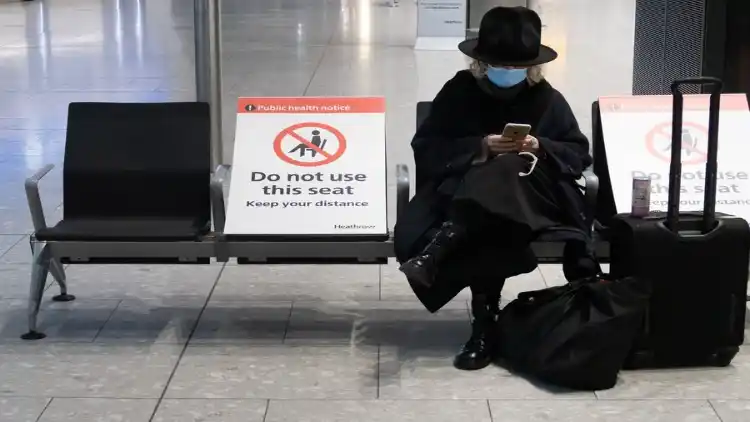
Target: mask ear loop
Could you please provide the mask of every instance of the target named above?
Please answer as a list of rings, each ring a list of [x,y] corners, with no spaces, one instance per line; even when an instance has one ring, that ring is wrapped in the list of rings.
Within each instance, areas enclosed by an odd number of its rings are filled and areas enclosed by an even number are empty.
[[[518,155],[521,156],[526,156],[531,158],[531,165],[529,171],[525,173],[523,172],[519,172],[519,177],[524,177],[529,175],[534,171],[536,166],[538,162],[538,157],[534,154],[530,152],[519,152]]]

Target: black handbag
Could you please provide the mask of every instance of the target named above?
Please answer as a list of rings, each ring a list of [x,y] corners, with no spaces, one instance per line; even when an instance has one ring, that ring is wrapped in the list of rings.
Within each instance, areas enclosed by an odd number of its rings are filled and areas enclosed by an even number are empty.
[[[635,278],[612,279],[607,276],[599,276],[573,282],[563,286],[523,293],[503,309],[497,326],[500,343],[500,355],[512,369],[547,383],[570,389],[583,390],[601,390],[611,388],[616,384],[618,374],[643,324],[643,320],[650,296],[650,287],[647,283]]]

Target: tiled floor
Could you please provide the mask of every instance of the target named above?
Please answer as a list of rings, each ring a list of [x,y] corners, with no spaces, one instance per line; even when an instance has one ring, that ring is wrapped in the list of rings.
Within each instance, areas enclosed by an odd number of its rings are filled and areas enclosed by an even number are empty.
[[[48,301],[58,287],[51,286],[40,315],[40,326],[50,337],[34,344],[17,339],[25,329],[30,254],[26,236],[31,229],[22,186],[23,179],[46,163],[62,163],[66,107],[71,100],[156,101],[193,99],[192,0],[38,0],[27,3],[5,0],[0,3],[0,422],[109,421],[139,422],[240,421],[258,422],[514,421],[749,421],[750,413],[750,352],[744,350],[730,368],[624,373],[616,389],[599,393],[563,393],[542,389],[495,366],[473,374],[453,370],[449,359],[470,329],[465,293],[437,315],[430,315],[420,307],[394,265],[360,266],[73,266],[66,269],[71,290],[79,299],[68,304]],[[386,95],[388,103],[388,159],[411,164],[408,140],[412,132],[415,101],[429,98],[466,61],[456,52],[414,52],[415,10],[413,2],[402,0],[400,8],[387,8],[378,0],[223,0],[225,161],[231,162],[234,98],[239,95]],[[541,0],[535,3],[546,23],[545,39],[562,54],[545,72],[567,96],[587,132],[589,103],[599,95],[630,92],[634,0]],[[557,266],[543,266],[539,271],[510,281],[505,296],[564,282]],[[61,218],[62,174],[58,167],[42,185],[49,222]]]

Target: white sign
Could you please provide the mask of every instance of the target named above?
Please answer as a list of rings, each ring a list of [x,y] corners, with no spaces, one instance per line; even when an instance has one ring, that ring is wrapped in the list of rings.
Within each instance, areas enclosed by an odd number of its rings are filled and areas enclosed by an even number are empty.
[[[238,235],[384,235],[388,234],[386,195],[385,98],[325,98],[306,97],[302,98],[239,98],[233,164],[225,233]]]
[[[466,21],[467,17],[466,0],[418,0],[417,29],[417,38],[416,49],[433,50],[457,50],[457,44],[465,39],[467,26]]]
[[[651,210],[666,211],[668,194],[669,167],[671,150],[672,96],[626,96],[622,97],[605,97],[600,99],[601,119],[608,164],[617,211],[630,212],[632,188],[632,178],[636,176],[651,177]],[[719,131],[718,170],[716,210],[750,220],[750,166],[748,162],[750,151],[750,113],[745,95],[725,94],[722,98]],[[682,172],[680,209],[684,211],[695,211],[703,209],[707,145],[708,111],[709,97],[705,95],[685,95],[684,102],[682,141]]]

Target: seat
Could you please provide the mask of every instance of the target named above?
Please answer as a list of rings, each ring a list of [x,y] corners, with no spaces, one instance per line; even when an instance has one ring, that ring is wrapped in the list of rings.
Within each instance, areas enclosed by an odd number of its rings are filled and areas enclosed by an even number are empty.
[[[204,103],[71,103],[69,107],[63,170],[63,219],[52,227],[47,227],[38,185],[54,166],[48,165],[26,181],[25,186],[34,229],[31,239],[33,256],[31,290],[29,301],[29,332],[22,338],[37,339],[45,337],[36,330],[36,318],[49,270],[62,291],[53,299],[59,301],[73,300],[74,296],[68,294],[63,263],[180,263],[206,264],[215,254],[215,236],[211,231],[212,201],[210,151],[210,118],[208,105]]]
[[[155,230],[150,237],[169,239],[174,228],[188,220],[199,228],[210,224],[210,153],[208,105],[198,103],[115,104],[75,103],[70,105],[63,172],[64,216],[59,228],[51,232],[75,231],[87,225],[94,229],[115,233],[129,226],[140,231],[148,224],[159,226],[154,221],[163,220],[163,226],[173,230]],[[83,239],[96,238],[96,234],[79,233]]]
[[[538,234],[535,240],[532,244],[532,249],[540,262],[562,262],[565,243],[568,239],[581,237],[581,233],[577,228],[561,226],[551,228]],[[599,186],[599,180],[592,168],[584,170],[582,179],[580,182],[584,195],[584,199],[586,208],[584,212],[587,223],[587,227],[592,227],[592,232],[588,233],[592,238],[597,239],[593,229]],[[418,128],[429,115],[432,105],[432,101],[423,101],[417,103],[416,112],[416,122]],[[598,252],[600,248],[595,242],[594,248]]]
[[[62,220],[54,227],[42,229],[36,233],[36,239],[40,241],[72,241],[76,240],[95,241],[135,241],[142,242],[165,241],[196,241],[209,232],[210,228],[208,224],[199,220],[181,219],[128,219],[123,217],[116,219],[74,219]]]
[[[284,236],[249,237],[243,236],[228,236],[217,232],[216,258],[220,262],[226,262],[231,258],[236,258],[239,264],[384,264],[395,255],[392,232],[387,238],[349,237],[318,237],[306,239]],[[224,201],[227,186],[225,180],[230,178],[231,166],[223,165],[216,170],[212,183],[212,195],[214,199],[214,222],[221,232],[227,215]],[[401,215],[409,201],[409,186],[410,182],[408,166],[400,164],[395,167],[396,183],[396,215]]]

